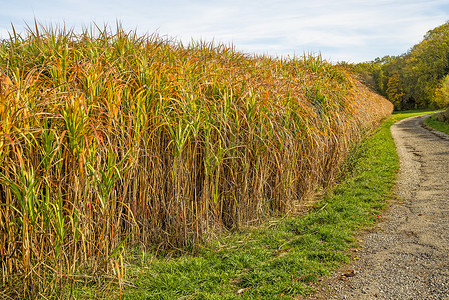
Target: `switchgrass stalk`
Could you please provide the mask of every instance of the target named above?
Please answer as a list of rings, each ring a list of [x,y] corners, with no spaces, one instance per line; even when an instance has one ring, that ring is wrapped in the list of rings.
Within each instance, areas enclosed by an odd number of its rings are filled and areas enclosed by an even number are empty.
[[[97,275],[113,273],[122,284],[126,272],[120,254],[124,246],[143,245],[146,249],[190,248],[225,231],[259,223],[271,216],[295,214],[316,191],[331,186],[350,147],[392,111],[392,104],[363,87],[347,70],[310,55],[302,58],[280,59],[239,53],[230,46],[195,41],[186,46],[154,35],[140,37],[134,32],[126,32],[118,26],[114,33],[107,28],[94,27],[77,34],[64,28],[47,28],[37,25],[23,36],[14,33],[0,44],[0,231],[1,277],[8,286],[18,278],[17,293],[30,298],[38,292],[52,293],[65,288],[75,281],[99,280]]]

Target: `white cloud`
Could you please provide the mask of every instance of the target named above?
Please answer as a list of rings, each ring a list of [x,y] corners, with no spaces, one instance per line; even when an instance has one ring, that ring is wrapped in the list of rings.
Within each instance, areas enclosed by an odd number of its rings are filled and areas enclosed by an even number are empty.
[[[65,21],[67,25],[80,27],[94,21],[103,26],[103,22],[115,27],[115,20],[121,20],[125,28],[130,29],[136,28],[142,33],[158,31],[162,35],[166,35],[189,42],[191,38],[218,41],[226,43],[232,42],[239,49],[244,51],[280,55],[322,50],[324,56],[336,60],[360,61],[373,59],[378,56],[401,54],[421,40],[426,31],[444,23],[449,17],[449,6],[446,0],[380,0],[376,1],[358,0],[284,0],[280,1],[254,0],[243,1],[239,0],[175,0],[157,1],[131,0],[125,2],[116,0],[102,1],[46,0],[19,6],[10,0],[3,8],[0,17],[0,37],[5,37],[5,29],[9,29],[9,22],[13,21],[16,28],[23,26],[23,21],[32,24],[35,17],[41,22],[61,23]]]

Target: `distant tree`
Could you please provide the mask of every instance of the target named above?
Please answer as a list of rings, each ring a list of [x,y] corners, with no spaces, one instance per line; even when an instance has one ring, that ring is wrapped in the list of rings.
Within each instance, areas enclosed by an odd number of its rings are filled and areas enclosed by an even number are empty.
[[[373,61],[355,65],[354,70],[359,74],[362,81],[378,93],[386,97],[395,104],[395,109],[405,109],[418,107],[442,107],[448,105],[448,100],[446,92],[449,79],[446,78],[449,73],[449,21],[447,23],[428,31],[421,42],[415,45],[405,54],[398,56],[385,56],[381,58],[377,58]]]
[[[395,61],[396,57],[392,56],[385,56],[381,58],[377,58],[373,61],[369,62],[365,62],[354,65],[353,70],[358,74],[361,81],[366,85],[381,95],[387,96],[386,92],[386,88],[388,80],[386,73],[388,74],[387,67]]]
[[[444,77],[449,73],[449,22],[427,32],[423,41],[412,48],[405,58],[405,65],[402,71],[407,87],[407,96],[416,100],[419,106],[423,107],[428,106],[437,106],[436,91]]]
[[[434,100],[437,106],[441,108],[444,108],[449,106],[449,75],[446,75],[438,86],[435,91]]]
[[[400,78],[398,73],[394,73],[393,75],[389,77],[387,85],[387,97],[394,105],[396,110],[399,110],[403,108],[403,101],[404,91],[401,85]]]

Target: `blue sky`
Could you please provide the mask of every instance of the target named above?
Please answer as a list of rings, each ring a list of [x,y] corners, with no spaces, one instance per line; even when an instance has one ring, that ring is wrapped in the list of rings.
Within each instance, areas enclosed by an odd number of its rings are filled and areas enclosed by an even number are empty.
[[[24,31],[25,24],[34,25],[34,19],[45,25],[64,24],[77,30],[94,22],[101,26],[108,24],[114,27],[118,19],[126,30],[137,29],[141,34],[156,33],[188,43],[191,39],[227,43],[232,43],[236,49],[243,52],[281,56],[301,55],[305,52],[321,53],[324,59],[335,62],[340,61],[356,62],[372,60],[385,55],[400,55],[422,40],[424,34],[429,30],[444,23],[449,20],[449,0],[443,0],[293,0],[208,0],[146,0],[38,0],[0,0],[0,38],[7,38],[13,24],[17,31]]]

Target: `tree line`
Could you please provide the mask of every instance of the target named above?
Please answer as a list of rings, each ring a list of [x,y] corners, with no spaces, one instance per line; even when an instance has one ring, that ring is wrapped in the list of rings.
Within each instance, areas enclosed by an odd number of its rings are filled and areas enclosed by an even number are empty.
[[[355,72],[359,74],[360,80],[372,89],[387,98],[394,104],[395,110],[399,110],[423,108],[443,108],[449,106],[449,20],[448,22],[427,32],[422,41],[414,46],[407,52],[399,56],[385,56],[382,58],[377,58],[373,61],[355,64],[351,66]]]

